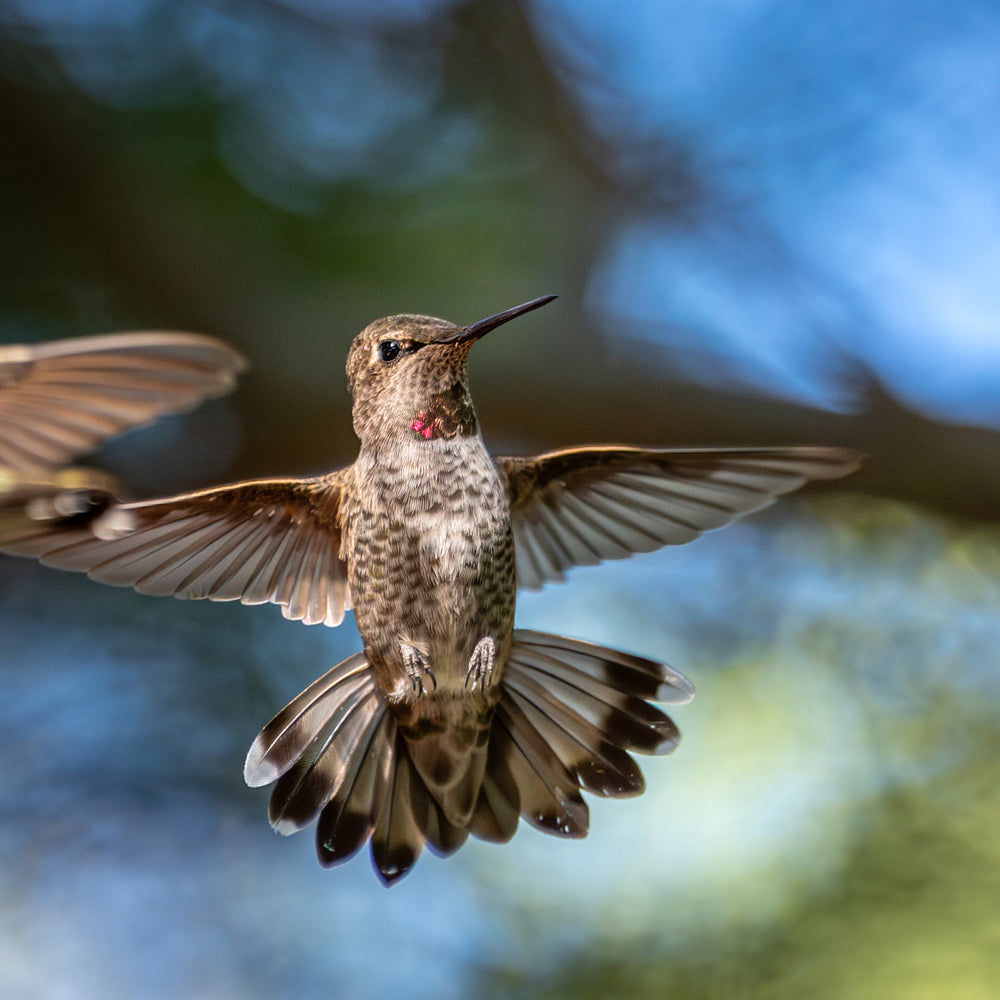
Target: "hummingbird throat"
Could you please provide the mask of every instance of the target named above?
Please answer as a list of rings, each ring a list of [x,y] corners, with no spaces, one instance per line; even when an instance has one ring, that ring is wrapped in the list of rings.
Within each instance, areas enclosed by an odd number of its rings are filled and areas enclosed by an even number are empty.
[[[465,393],[458,392],[435,394],[428,408],[420,410],[414,415],[409,424],[409,428],[425,440],[432,440],[438,438],[450,438],[475,434],[477,429],[476,417]]]

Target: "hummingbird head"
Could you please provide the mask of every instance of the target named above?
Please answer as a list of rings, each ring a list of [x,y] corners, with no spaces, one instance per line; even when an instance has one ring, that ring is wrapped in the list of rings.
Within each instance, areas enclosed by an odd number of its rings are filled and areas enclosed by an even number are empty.
[[[472,345],[485,334],[513,318],[540,307],[557,297],[549,294],[467,326],[459,326],[437,318],[403,314],[376,320],[354,338],[347,360],[348,383],[354,401],[353,414],[355,432],[364,443],[390,439],[404,433],[428,440],[477,433],[476,419],[468,389],[467,361]]]

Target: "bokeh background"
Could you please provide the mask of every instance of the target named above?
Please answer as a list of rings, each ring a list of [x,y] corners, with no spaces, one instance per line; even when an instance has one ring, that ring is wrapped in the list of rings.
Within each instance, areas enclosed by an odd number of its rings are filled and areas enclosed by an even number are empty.
[[[136,329],[190,329],[224,337],[254,362],[236,394],[116,441],[90,460],[121,475],[139,497],[254,475],[311,474],[351,460],[354,448],[342,363],[352,335],[374,317],[407,310],[468,322],[547,292],[561,299],[477,346],[471,371],[482,427],[493,450],[530,452],[591,440],[663,445],[838,443],[867,451],[866,470],[683,548],[572,573],[569,584],[521,598],[518,621],[664,658],[694,678],[699,697],[675,712],[685,738],[675,757],[648,761],[645,797],[593,804],[590,838],[565,843],[524,828],[506,848],[472,843],[447,862],[428,856],[391,892],[377,884],[366,855],[333,872],[316,866],[310,833],[280,840],[266,825],[266,792],[243,787],[242,758],[257,729],[299,689],[359,645],[352,621],[335,631],[284,622],[277,610],[151,599],[0,557],[0,995],[11,998],[661,998],[989,998],[1000,983],[1000,10],[990,0],[670,0],[371,0],[0,0],[0,343]]]

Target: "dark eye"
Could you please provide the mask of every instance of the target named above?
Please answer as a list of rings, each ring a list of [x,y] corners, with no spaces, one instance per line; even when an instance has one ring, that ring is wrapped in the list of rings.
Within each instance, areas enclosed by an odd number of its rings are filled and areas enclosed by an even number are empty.
[[[401,344],[396,340],[385,340],[378,343],[376,351],[379,360],[384,363],[389,363],[396,359],[402,350]]]

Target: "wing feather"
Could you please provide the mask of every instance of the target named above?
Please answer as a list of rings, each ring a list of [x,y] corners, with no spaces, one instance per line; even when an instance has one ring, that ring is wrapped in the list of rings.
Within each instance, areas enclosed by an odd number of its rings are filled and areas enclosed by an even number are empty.
[[[130,586],[143,593],[192,599],[239,600],[246,604],[276,603],[287,618],[310,624],[338,625],[351,605],[345,564],[340,558],[340,495],[348,469],[315,479],[259,480],[152,501],[112,504],[89,520],[39,520],[34,531],[22,527],[10,537],[0,535],[0,552],[38,558],[46,565],[87,574],[93,579],[115,586]]]
[[[858,468],[860,455],[847,449],[818,447],[747,449],[695,449],[655,450],[610,446],[557,451],[534,458],[499,458],[496,463],[506,479],[510,497],[519,586],[531,589],[550,581],[562,581],[567,569],[686,542],[760,508],[811,480],[843,477]]]
[[[115,434],[150,423],[160,415],[188,410],[207,398],[230,392],[239,373],[246,368],[245,358],[219,340],[195,334],[166,332],[144,332],[71,339],[31,345],[0,346],[0,464],[19,470],[61,466]]]

